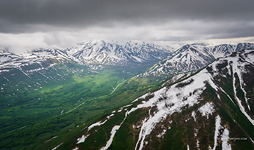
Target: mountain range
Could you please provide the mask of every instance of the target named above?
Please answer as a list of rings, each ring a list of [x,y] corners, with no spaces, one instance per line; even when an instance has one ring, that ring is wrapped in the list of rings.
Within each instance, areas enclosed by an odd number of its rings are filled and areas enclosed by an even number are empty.
[[[140,149],[213,149],[221,149],[225,150],[234,149],[253,149],[254,145],[254,109],[253,92],[254,80],[253,76],[254,72],[254,50],[241,50],[243,51],[234,52],[230,55],[223,57],[217,59],[206,67],[193,75],[183,80],[175,82],[173,85],[164,87],[153,92],[148,93],[138,98],[127,105],[115,110],[97,122],[89,125],[83,125],[79,138],[72,142],[72,149]],[[67,145],[62,143],[59,148]]]
[[[91,64],[117,65],[125,65],[133,63],[142,63],[150,61],[158,60],[157,61],[162,59],[169,55],[175,49],[171,48],[173,47],[156,45],[151,43],[147,43],[141,42],[141,43],[130,41],[127,42],[122,44],[118,44],[118,42],[111,42],[111,43],[103,41],[96,42],[92,41],[87,41],[89,42],[80,43],[75,47],[66,50],[64,51],[77,59],[81,62]]]
[[[7,50],[0,51],[0,96],[1,108],[0,123],[2,136],[0,144],[0,149],[4,147],[20,149],[82,149],[164,149],[254,149],[254,101],[253,97],[254,77],[254,44],[248,43],[212,45],[203,43],[188,44],[176,49],[169,46],[162,46],[150,43],[130,41],[125,42],[88,41],[66,49],[37,49],[25,52],[21,54],[12,53]]]
[[[22,53],[13,53],[6,50],[0,51],[0,73],[1,89],[8,87],[15,86],[25,82],[29,82],[33,85],[37,85],[32,89],[38,89],[38,84],[36,83],[44,84],[55,81],[65,80],[67,76],[76,72],[82,71],[88,68],[95,70],[101,69],[104,66],[113,66],[129,68],[136,68],[136,66],[140,66],[139,68],[143,69],[148,66],[153,64],[171,54],[174,48],[167,46],[162,46],[149,43],[129,41],[121,43],[113,40],[111,43],[103,41],[89,41],[77,44],[77,46],[65,49],[36,49]],[[30,87],[25,85],[28,90]]]
[[[77,46],[65,49],[37,49],[19,54],[12,53],[7,50],[0,51],[0,69],[5,68],[17,67],[21,67],[25,65],[29,65],[35,63],[40,63],[49,59],[53,59],[73,61],[80,64],[85,65],[97,64],[102,65],[113,65],[120,66],[124,65],[125,66],[129,64],[138,63],[148,63],[152,61],[155,62],[164,58],[171,54],[174,49],[172,47],[156,45],[151,43],[137,42],[129,41],[125,43],[119,44],[117,42],[113,42],[109,43],[102,40],[103,41],[90,41],[82,43],[77,44]]]
[[[193,44],[188,44],[183,46],[174,52],[174,53],[158,63],[152,67],[146,72],[143,75],[147,76],[152,75],[157,75],[155,76],[166,74],[175,74],[187,72],[195,71],[204,67],[212,62],[218,58],[226,56],[232,53],[233,52],[242,51],[240,50],[254,49],[254,44],[252,43],[240,43],[236,45],[227,44],[215,45],[217,46],[201,43],[197,43]]]

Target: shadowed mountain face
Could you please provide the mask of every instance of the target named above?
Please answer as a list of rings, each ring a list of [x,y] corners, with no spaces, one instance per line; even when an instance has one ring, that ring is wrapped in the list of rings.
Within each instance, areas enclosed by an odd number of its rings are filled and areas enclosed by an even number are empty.
[[[234,52],[247,49],[254,49],[254,44],[250,43],[240,43],[236,45],[224,44],[215,46],[211,46],[206,44],[196,44],[186,45],[175,51],[172,55],[161,61],[157,64],[153,66],[150,70],[143,74],[146,75],[156,75],[171,74],[175,74],[185,72],[195,71],[204,67],[212,62],[217,58],[226,56]]]
[[[154,92],[148,93],[135,100],[128,105],[121,107],[97,122],[89,125],[84,125],[83,131],[80,131],[80,137],[73,140],[69,148],[84,149],[180,149],[254,149],[254,101],[253,97],[254,77],[254,50],[242,50],[244,51],[235,52],[228,56],[220,58],[215,61],[202,70],[191,76],[170,86],[164,87]],[[67,145],[63,143],[60,148]]]

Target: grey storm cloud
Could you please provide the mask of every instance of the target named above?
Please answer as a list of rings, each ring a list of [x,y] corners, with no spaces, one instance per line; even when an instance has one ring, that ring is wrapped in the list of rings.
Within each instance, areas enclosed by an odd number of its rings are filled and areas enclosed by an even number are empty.
[[[120,0],[1,0],[0,5],[0,32],[27,32],[39,30],[48,30],[42,27],[44,26],[51,26],[54,30],[54,27],[71,28],[84,28],[92,26],[104,26],[108,27],[117,25],[118,22],[120,22],[132,25],[153,24],[160,24],[166,21],[183,20],[223,21],[245,21],[254,20],[254,1],[252,0],[204,0],[126,0],[124,1]]]
[[[0,0],[0,47],[15,49],[15,51],[44,47],[67,47],[84,40],[99,39],[126,40],[157,41],[182,42],[187,41],[210,40],[214,39],[247,38],[248,41],[253,41],[254,37],[254,0],[123,0],[29,0]]]

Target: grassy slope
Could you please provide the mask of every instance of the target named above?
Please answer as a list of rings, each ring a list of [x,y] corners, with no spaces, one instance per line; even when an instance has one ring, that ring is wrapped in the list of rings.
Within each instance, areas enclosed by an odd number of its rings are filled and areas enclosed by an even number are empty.
[[[181,113],[175,113],[167,117],[163,123],[159,125],[152,131],[151,136],[147,138],[148,144],[145,148],[152,149],[186,149],[186,145],[189,145],[190,149],[197,149],[197,141],[199,141],[199,149],[207,149],[209,145],[212,149],[214,145],[215,117],[219,114],[222,120],[221,124],[223,128],[227,128],[229,131],[229,137],[232,138],[229,142],[233,149],[253,149],[253,145],[248,137],[254,138],[254,130],[253,126],[243,114],[238,106],[234,96],[232,83],[233,79],[232,75],[226,75],[228,77],[220,76],[214,80],[229,96],[233,101],[233,103],[223,91],[216,92],[211,86],[207,84],[207,88],[201,96],[203,100],[198,104],[190,108],[183,109]],[[148,109],[144,108],[134,112],[130,115],[129,115],[115,135],[114,140],[109,149],[134,149],[137,141],[140,130],[140,128],[134,127],[142,124],[141,123],[144,118],[149,116]],[[93,132],[93,135],[88,137],[85,143],[78,145],[81,149],[98,149],[105,145],[106,141],[104,138],[109,139],[109,134],[111,128],[125,118],[121,112],[122,117],[116,117],[120,118],[110,122],[110,120],[105,124],[95,128],[98,132]],[[208,120],[201,116],[197,109],[207,102],[213,102],[216,111],[211,115],[210,114]],[[75,138],[70,138],[68,144],[61,145],[60,149],[68,149],[75,147],[76,139],[78,136]],[[171,128],[166,133],[163,138],[156,138],[157,135],[162,132],[161,126],[170,126]],[[240,99],[244,100],[243,94],[239,86],[239,80],[236,75],[236,83],[237,95]],[[197,122],[195,122],[191,116],[192,111],[196,111]],[[221,149],[221,141],[218,141],[217,149]],[[242,138],[247,140],[232,140],[235,138]],[[194,135],[195,129],[198,129],[197,136]],[[80,130],[79,136],[85,133]],[[103,116],[99,119],[103,120]],[[172,124],[168,123],[172,120]],[[249,76],[246,78],[253,78]],[[249,82],[248,84],[254,84]],[[142,80],[139,82],[143,83]],[[219,94],[219,99],[217,94]],[[103,138],[103,140],[99,139]]]
[[[0,127],[1,137],[0,148],[25,149],[32,149],[51,148],[61,141],[65,140],[72,135],[76,135],[76,133],[69,131],[78,130],[77,126],[88,122],[92,122],[99,114],[103,114],[108,111],[128,103],[137,97],[145,93],[158,87],[158,83],[150,79],[146,78],[140,79],[134,78],[126,80],[128,78],[132,76],[140,70],[140,67],[134,68],[114,68],[106,67],[105,69],[100,71],[84,70],[77,69],[78,71],[71,75],[66,76],[63,80],[49,82],[36,90],[30,89],[26,91],[24,90],[18,91],[16,95],[10,96],[4,92],[4,99],[1,99],[2,103],[1,116],[0,115],[1,122]],[[24,88],[20,84],[19,87],[14,87],[13,91]],[[57,136],[57,138],[50,140],[51,138]],[[66,69],[64,66],[62,69]],[[70,70],[67,70],[71,74]]]

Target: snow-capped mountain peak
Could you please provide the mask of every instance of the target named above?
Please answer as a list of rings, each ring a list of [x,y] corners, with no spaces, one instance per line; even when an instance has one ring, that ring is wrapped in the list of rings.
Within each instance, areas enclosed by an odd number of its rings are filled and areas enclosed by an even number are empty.
[[[224,44],[213,46],[213,45],[198,43],[194,43],[196,44],[188,44],[183,46],[177,50],[170,56],[161,61],[156,65],[154,66],[147,72],[143,75],[157,75],[166,74],[171,73],[169,74],[175,73],[186,72],[195,71],[204,67],[215,60],[217,58],[226,56],[232,53],[233,52],[239,51],[245,49],[254,49],[254,44],[252,43],[240,43],[236,45]]]
[[[123,42],[107,42],[103,40],[99,41],[89,41],[84,43],[80,43],[75,47],[70,48],[65,50],[66,52],[67,53],[80,60],[81,62],[91,64],[95,64],[118,65],[125,65],[129,63],[133,63],[137,62],[141,63],[145,62],[149,60],[159,60],[166,57],[167,56],[172,52],[173,48],[165,47],[149,43],[129,41],[123,44]]]
[[[110,42],[102,40],[91,40],[86,42],[78,43],[76,46],[69,48],[63,50],[50,48],[51,49],[37,49],[25,52],[26,53],[18,54],[10,53],[6,50],[1,51],[1,64],[0,68],[5,68],[7,67],[25,65],[27,62],[32,63],[44,61],[47,59],[63,59],[76,62],[80,64],[88,65],[92,64],[109,65],[114,65],[119,66],[136,63],[155,62],[165,58],[173,52],[173,48],[169,47],[165,47],[149,43],[130,41],[125,42],[121,41],[120,42],[116,41],[112,41]],[[10,59],[12,58],[18,58],[16,59]],[[6,63],[11,62],[13,63]]]

